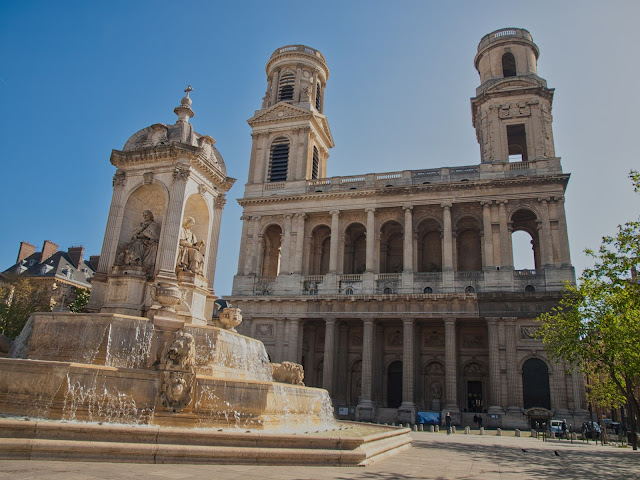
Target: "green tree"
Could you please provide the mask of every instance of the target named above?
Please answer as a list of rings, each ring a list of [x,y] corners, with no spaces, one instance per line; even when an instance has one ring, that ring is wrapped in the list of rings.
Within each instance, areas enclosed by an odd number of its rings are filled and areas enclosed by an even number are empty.
[[[10,276],[7,283],[0,285],[0,332],[8,337],[13,339],[19,335],[31,314],[35,312],[47,311],[51,311],[51,296],[50,289],[43,283],[36,280],[14,276]]]
[[[69,306],[70,311],[74,313],[79,313],[83,312],[87,305],[90,297],[90,293],[87,289],[76,287],[75,292],[76,297],[74,301]]]
[[[640,411],[638,392],[640,385],[640,284],[636,275],[640,261],[640,222],[635,221],[620,225],[616,236],[604,236],[599,251],[585,250],[595,261],[594,266],[583,271],[577,286],[567,285],[565,293],[558,307],[538,318],[541,323],[537,333],[552,358],[580,366],[583,372],[591,378],[590,399],[595,405],[618,407],[626,402],[630,408],[629,415],[633,441],[633,449],[637,450],[636,429],[636,417]],[[635,190],[640,192],[640,177],[637,172],[631,172],[630,177],[633,181]]]

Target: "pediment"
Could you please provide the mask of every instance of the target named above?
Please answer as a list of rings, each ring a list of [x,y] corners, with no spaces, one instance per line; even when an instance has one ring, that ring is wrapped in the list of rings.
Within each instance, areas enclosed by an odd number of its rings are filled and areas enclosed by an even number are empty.
[[[249,125],[253,127],[257,125],[295,119],[297,120],[306,118],[310,120],[313,116],[313,113],[307,109],[281,102],[265,110],[260,112],[256,115],[248,120]]]

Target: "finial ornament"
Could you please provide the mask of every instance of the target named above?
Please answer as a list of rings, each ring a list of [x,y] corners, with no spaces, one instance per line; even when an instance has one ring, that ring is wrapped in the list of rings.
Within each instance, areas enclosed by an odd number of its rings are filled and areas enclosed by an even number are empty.
[[[190,92],[193,91],[193,87],[192,89],[191,85],[187,85],[189,86],[184,90],[186,92],[186,96],[189,97]]]
[[[188,123],[188,120],[194,116],[194,112],[191,108],[192,100],[189,96],[190,92],[194,89],[189,85],[184,91],[186,94],[186,96],[182,98],[179,106],[174,109],[174,113],[178,116],[178,122]]]

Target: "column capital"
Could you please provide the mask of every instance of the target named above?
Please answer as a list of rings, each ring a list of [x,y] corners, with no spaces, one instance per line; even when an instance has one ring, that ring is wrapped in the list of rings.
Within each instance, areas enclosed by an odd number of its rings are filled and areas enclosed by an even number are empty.
[[[334,209],[335,210],[330,210],[329,212],[331,216],[339,216],[340,212],[340,210]]]
[[[441,206],[443,209],[451,208],[452,206],[452,202],[443,202],[442,201]]]
[[[415,325],[415,319],[413,318],[403,318],[402,321],[403,325]]]
[[[561,195],[559,196],[554,196],[553,199],[554,200],[558,202],[564,202],[565,198],[565,197]]]
[[[292,218],[293,214],[291,213],[286,213],[282,215],[285,220],[290,219]]]
[[[126,182],[126,173],[123,171],[118,169],[114,175],[113,178],[112,184],[115,189],[115,187],[119,187],[121,188],[125,186]]]
[[[504,199],[496,199],[495,202],[498,205],[502,206],[506,206],[508,202],[508,200]]]
[[[402,207],[402,208],[405,212],[407,211],[411,211],[413,209],[413,205],[409,204],[404,204]]]
[[[446,317],[442,319],[446,326],[446,324],[451,324],[455,325],[457,319],[453,317]]]
[[[493,201],[491,200],[482,200],[481,202],[480,200],[480,205],[484,207],[490,207],[492,205]]]
[[[375,213],[376,209],[373,207],[368,207],[363,210],[367,213]]]
[[[306,213],[304,212],[297,212],[299,213],[294,214],[298,217],[303,219],[307,217]]]
[[[189,177],[190,173],[190,168],[182,165],[177,165],[174,169],[172,174],[174,182],[176,182],[181,181],[186,182]]]
[[[486,318],[487,325],[489,326],[489,325],[494,327],[497,326],[500,319],[499,317],[493,317],[491,318]]]
[[[224,195],[220,195],[216,197],[214,201],[214,208],[218,209],[222,209],[225,205],[226,203],[226,199]]]
[[[256,215],[251,217],[253,219],[251,220],[258,221],[262,218],[260,215]]]
[[[252,219],[251,218],[251,216],[247,215],[242,215],[240,218],[241,221],[248,220]]]
[[[549,202],[551,200],[550,197],[539,197],[538,200],[538,202],[545,203]]]

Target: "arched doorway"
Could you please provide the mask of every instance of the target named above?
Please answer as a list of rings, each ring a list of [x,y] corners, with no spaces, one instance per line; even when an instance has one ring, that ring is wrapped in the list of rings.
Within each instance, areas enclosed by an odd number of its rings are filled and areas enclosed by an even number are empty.
[[[366,268],[366,230],[363,224],[357,223],[353,223],[346,229],[344,239],[344,274],[360,274],[364,272]]]
[[[263,242],[263,249],[261,275],[265,277],[273,277],[279,275],[281,248],[281,238],[282,230],[279,225],[270,225],[265,231],[262,238]]]
[[[394,361],[388,366],[387,373],[387,408],[399,408],[402,402],[402,361]]]
[[[325,225],[319,225],[311,232],[311,242],[309,258],[309,267],[308,269],[309,275],[325,275],[329,270],[330,243],[331,237],[331,229]]]
[[[545,362],[537,358],[531,358],[524,362],[522,367],[523,399],[524,409],[536,407],[541,407],[550,410],[551,408],[549,378],[548,368]]]
[[[381,229],[380,246],[380,273],[401,273],[403,269],[403,237],[404,233],[402,225],[395,221],[389,221],[383,225]]]

